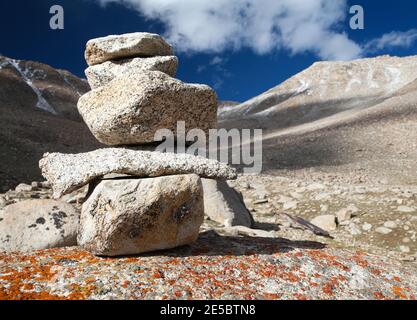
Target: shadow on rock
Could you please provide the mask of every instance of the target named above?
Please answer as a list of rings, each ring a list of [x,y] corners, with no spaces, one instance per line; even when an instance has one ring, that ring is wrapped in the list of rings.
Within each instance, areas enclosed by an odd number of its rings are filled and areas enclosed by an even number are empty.
[[[204,256],[245,256],[258,254],[266,255],[270,255],[278,253],[285,253],[300,249],[314,250],[325,249],[326,245],[320,242],[308,241],[294,241],[282,238],[244,237],[221,236],[214,231],[209,231],[200,234],[199,238],[194,244],[174,249],[148,253],[140,255],[144,257],[157,256],[181,257]]]

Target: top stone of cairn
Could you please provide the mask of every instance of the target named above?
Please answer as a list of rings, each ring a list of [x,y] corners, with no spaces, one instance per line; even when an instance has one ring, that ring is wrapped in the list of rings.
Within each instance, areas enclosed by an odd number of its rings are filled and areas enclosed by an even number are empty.
[[[93,39],[87,42],[85,54],[85,58],[89,66],[96,65],[108,61],[126,58],[141,57],[166,56],[174,55],[173,49],[160,35],[149,33],[137,32],[139,33],[134,33],[119,35],[113,35],[105,37]]]

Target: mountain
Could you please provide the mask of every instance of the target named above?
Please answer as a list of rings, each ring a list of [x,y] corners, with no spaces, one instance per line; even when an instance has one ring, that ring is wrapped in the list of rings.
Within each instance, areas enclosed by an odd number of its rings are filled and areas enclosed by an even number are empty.
[[[220,115],[224,112],[230,111],[228,110],[232,108],[233,108],[239,105],[240,104],[239,102],[231,101],[224,101],[220,100],[219,102],[218,100],[218,115]]]
[[[416,183],[417,173],[417,56],[403,58],[386,56],[345,62],[318,62],[281,84],[254,98],[219,114],[220,126],[227,128],[264,128],[264,171],[292,175],[326,174],[335,176],[339,179],[365,181],[401,183]]]
[[[265,173],[305,178],[329,176],[333,179],[362,182],[413,184],[417,179],[417,56],[403,58],[384,56],[345,62],[317,62],[307,69],[268,91],[241,104],[225,101],[219,101],[219,126],[226,128],[264,128],[263,147],[263,167]],[[94,138],[80,117],[76,107],[77,99],[90,89],[86,81],[73,75],[69,71],[59,70],[38,62],[14,60],[0,55],[0,191],[14,186],[19,183],[42,179],[37,163],[44,152],[63,152],[67,153],[89,151],[101,146]]]
[[[28,182],[42,179],[38,166],[38,162],[44,152],[77,152],[91,150],[99,146],[83,122],[77,110],[76,105],[79,97],[90,90],[86,81],[79,78],[67,71],[54,69],[50,66],[37,62],[16,60],[0,56],[0,161],[0,189],[7,189],[21,182]]]

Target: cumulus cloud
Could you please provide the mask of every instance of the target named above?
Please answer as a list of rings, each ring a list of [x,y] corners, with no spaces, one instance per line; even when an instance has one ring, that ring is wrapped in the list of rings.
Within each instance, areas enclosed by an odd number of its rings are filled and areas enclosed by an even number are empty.
[[[196,53],[200,52],[217,54],[227,50],[237,50],[243,48],[249,48],[259,54],[267,54],[274,51],[285,50],[294,55],[307,52],[312,53],[324,60],[349,60],[391,48],[409,46],[417,40],[417,30],[413,29],[405,32],[391,32],[365,43],[359,44],[350,39],[346,32],[341,31],[343,26],[347,28],[347,20],[349,11],[347,0],[93,0],[105,5],[109,3],[119,3],[137,11],[146,18],[160,21],[165,27],[165,36],[175,47],[177,51]],[[201,66],[199,72],[204,71],[208,66]]]
[[[279,50],[287,50],[293,54],[311,52],[323,59],[335,59],[346,60],[361,56],[362,48],[348,37],[345,33],[338,31],[340,23],[345,21],[348,10],[346,0],[196,0],[95,0],[104,5],[113,2],[121,3],[137,11],[146,18],[159,20],[166,28],[164,36],[175,45],[177,51],[184,52],[202,52],[216,54],[228,49],[237,50],[243,47],[248,48],[259,54],[265,54]]]
[[[373,53],[384,50],[395,48],[407,48],[414,44],[417,40],[417,29],[412,29],[404,32],[395,31],[385,34],[378,38],[371,41],[365,45],[364,49],[366,52]]]

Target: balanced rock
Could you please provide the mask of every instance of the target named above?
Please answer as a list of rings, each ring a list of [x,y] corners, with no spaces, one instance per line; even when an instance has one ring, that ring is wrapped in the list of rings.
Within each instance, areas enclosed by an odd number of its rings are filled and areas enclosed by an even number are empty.
[[[64,202],[52,200],[26,200],[6,207],[0,211],[0,251],[15,252],[13,251],[27,252],[27,251],[44,249],[67,246],[74,246],[78,244],[76,240],[79,221],[79,215],[72,206]]]
[[[226,227],[238,226],[242,226],[250,228],[253,226],[254,221],[252,216],[244,204],[242,195],[228,185],[226,181],[219,181],[211,179],[202,179],[204,194],[204,207],[205,215],[207,216],[212,220],[217,222]]]
[[[315,217],[311,222],[312,224],[326,231],[335,231],[337,228],[337,224],[336,217],[333,215],[323,215]]]
[[[111,180],[101,182],[84,205],[82,210],[78,242],[83,248],[98,256],[114,256],[127,255],[172,248],[192,243],[198,238],[200,227],[204,219],[203,191],[200,178],[196,175],[178,175],[176,176],[141,179]]]
[[[104,63],[92,66],[86,69],[85,74],[92,89],[98,88],[107,84],[115,78],[128,73],[139,73],[145,71],[159,71],[167,74],[173,77],[176,75],[178,64],[178,58],[174,56],[158,56],[160,57],[142,58],[137,58],[125,60],[113,61],[108,61]]]
[[[89,66],[99,64],[107,61],[126,58],[141,57],[164,56],[173,55],[173,49],[162,37],[156,34],[138,32],[140,33],[134,33],[119,35],[113,35],[105,37],[93,39],[87,42],[85,54],[85,58]]]
[[[187,154],[164,153],[147,151],[138,151],[126,149],[108,148],[80,154],[73,154],[47,153],[40,161],[40,166],[43,175],[51,184],[54,192],[53,196],[57,198],[76,190],[94,180],[107,174],[114,173],[132,175],[138,177],[154,177],[166,175],[191,174],[196,174],[202,177],[217,179],[236,179],[237,175],[236,170],[226,165],[215,160]]]
[[[209,87],[205,85],[187,84],[158,71],[148,71],[136,74],[131,73],[118,77],[106,85],[90,92],[81,97],[78,103],[78,109],[85,122],[95,137],[102,143],[108,145],[135,145],[155,142],[155,132],[162,129],[169,129],[175,136],[178,121],[184,121],[187,130],[198,128],[208,133],[208,129],[217,128],[217,98],[215,92]]]

